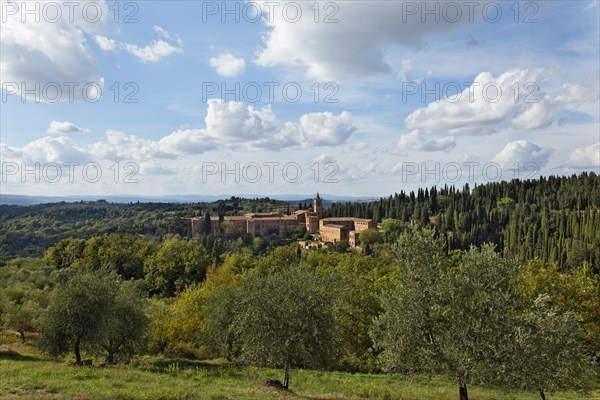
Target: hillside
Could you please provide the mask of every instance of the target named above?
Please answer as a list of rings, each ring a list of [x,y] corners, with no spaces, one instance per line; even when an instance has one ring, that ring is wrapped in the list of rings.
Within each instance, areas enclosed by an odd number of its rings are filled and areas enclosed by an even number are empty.
[[[494,183],[459,189],[452,186],[426,188],[410,193],[400,192],[377,201],[363,202],[332,202],[325,199],[326,217],[351,216],[374,219],[377,223],[390,218],[407,222],[412,220],[422,225],[432,225],[440,232],[447,235],[450,249],[466,249],[470,246],[491,242],[500,250],[524,260],[537,257],[545,261],[557,261],[561,267],[573,267],[584,261],[592,263],[598,271],[600,256],[600,177],[593,173],[583,173],[579,176],[542,178],[535,180]],[[285,213],[296,208],[299,204],[265,198],[246,199],[234,197],[209,203],[113,203],[102,201],[61,202],[22,206],[16,205],[0,205],[0,252],[3,259],[40,256],[49,247],[68,237],[88,238],[94,235],[113,233],[134,234],[159,239],[168,234],[177,234],[183,237],[191,237],[190,226],[180,218],[203,215],[207,210],[213,215],[238,215],[247,212],[264,212],[278,210]],[[306,207],[310,201],[304,200],[299,206]]]

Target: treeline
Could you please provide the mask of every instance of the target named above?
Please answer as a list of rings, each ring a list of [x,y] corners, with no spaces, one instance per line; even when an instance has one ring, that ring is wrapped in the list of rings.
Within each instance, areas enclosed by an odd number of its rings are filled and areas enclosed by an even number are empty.
[[[573,268],[585,261],[593,265],[596,272],[600,272],[600,177],[592,172],[585,172],[577,176],[563,177],[549,176],[534,180],[489,183],[471,188],[467,184],[460,190],[453,186],[435,187],[408,193],[401,192],[375,202],[363,203],[337,203],[325,212],[329,217],[348,216],[371,218],[378,222],[387,219],[398,219],[404,222],[413,221],[421,226],[432,226],[447,237],[449,248],[466,250],[472,245],[480,246],[484,243],[494,243],[498,250],[509,256],[515,256],[522,260],[539,258],[546,262],[557,262],[561,268]]]
[[[545,262],[555,262],[563,269],[574,268],[585,261],[591,264],[596,273],[600,273],[600,176],[586,172],[578,176],[564,177],[543,177],[537,180],[490,183],[471,188],[467,185],[461,189],[450,186],[428,188],[409,193],[401,192],[375,202],[353,203],[333,203],[331,208],[325,210],[325,217],[352,216],[373,219],[378,222],[398,220],[403,223],[413,222],[423,227],[431,226],[446,237],[448,248],[466,250],[472,245],[480,246],[484,243],[494,243],[498,251],[523,261],[538,257]],[[138,235],[158,241],[170,235],[191,238],[192,234],[188,218],[192,216],[205,216],[207,212],[213,216],[238,215],[248,212],[278,211],[288,213],[295,210],[289,203],[268,199],[233,198],[212,203],[180,204],[147,203],[125,204],[112,204],[104,201],[90,202],[45,204],[30,206],[0,206],[0,261],[18,257],[39,257],[50,247],[67,238],[73,237],[84,239],[94,236],[114,233]],[[288,243],[295,238],[291,235],[273,235],[268,241],[269,246]],[[238,240],[230,246],[251,247],[255,244],[251,238],[241,236],[225,240]],[[200,241],[210,249],[216,238],[203,236]],[[307,201],[296,205],[303,209],[311,206]],[[396,237],[387,237],[393,242]]]
[[[136,354],[156,354],[204,359],[222,357],[235,363],[281,368],[285,388],[293,381],[293,368],[373,372],[442,373],[456,378],[461,400],[468,398],[468,385],[474,382],[533,390],[541,394],[559,389],[584,390],[593,384],[600,347],[600,283],[587,261],[569,271],[537,259],[521,263],[496,252],[491,244],[465,251],[448,249],[446,238],[430,228],[420,229],[414,224],[405,225],[396,220],[386,220],[383,238],[373,238],[371,254],[348,252],[304,251],[294,245],[273,247],[263,252],[246,249],[224,252],[216,245],[209,249],[197,241],[170,237],[160,243],[131,236],[111,235],[82,240],[70,239],[48,250],[43,260],[13,260],[0,267],[0,313],[3,327],[19,332],[24,339],[29,332],[40,332],[39,347],[54,357],[72,353],[78,364],[85,364],[87,356],[103,357],[107,363],[127,361]]]
[[[93,236],[113,233],[141,235],[159,240],[165,236],[174,234],[184,237],[191,237],[191,226],[186,218],[203,215],[207,211],[214,215],[238,215],[247,212],[267,212],[277,210],[286,211],[289,207],[288,203],[267,198],[259,199],[245,199],[233,197],[227,200],[221,200],[211,203],[135,203],[125,204],[102,201],[67,203],[52,203],[26,206],[0,205],[0,260],[6,260],[17,257],[40,257],[50,247],[64,239],[74,237],[85,239]]]

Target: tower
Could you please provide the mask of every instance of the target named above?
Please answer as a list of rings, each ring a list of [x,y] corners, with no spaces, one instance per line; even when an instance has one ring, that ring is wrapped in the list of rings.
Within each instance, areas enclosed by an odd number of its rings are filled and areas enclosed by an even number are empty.
[[[323,211],[322,200],[319,195],[319,193],[317,193],[315,199],[314,197],[313,206],[313,212],[316,213],[319,219],[322,219],[323,215]]]

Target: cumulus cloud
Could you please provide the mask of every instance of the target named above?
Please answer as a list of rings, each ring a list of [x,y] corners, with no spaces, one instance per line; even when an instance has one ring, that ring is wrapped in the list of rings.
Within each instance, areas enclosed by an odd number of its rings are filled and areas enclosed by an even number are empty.
[[[93,157],[98,158],[118,161],[123,160],[150,160],[158,158],[171,159],[177,158],[177,155],[164,149],[160,146],[159,142],[142,138],[135,135],[131,135],[118,131],[109,129],[105,133],[105,138],[91,145],[88,150]]]
[[[131,44],[126,44],[125,47],[128,52],[143,62],[150,63],[155,63],[164,58],[175,54],[179,54],[183,53],[183,49],[173,45],[161,39],[157,40],[154,40],[148,45],[141,47]]]
[[[156,141],[148,140],[121,132],[108,130],[105,139],[92,145],[90,151],[96,157],[115,160],[129,159],[150,160],[157,158],[177,158],[185,155],[198,154],[219,148],[258,148],[275,150],[290,147],[334,146],[344,143],[355,131],[350,113],[346,112],[336,115],[327,112],[306,114],[300,117],[299,122],[285,122],[280,128],[274,113],[268,106],[258,110],[235,101],[227,102],[210,98],[205,119],[205,128],[187,129],[180,129]]]
[[[426,139],[424,134],[418,130],[414,130],[411,132],[401,136],[398,145],[401,150],[410,150],[433,151],[437,151],[450,150],[456,146],[455,138],[452,136],[448,136],[441,138],[429,140]]]
[[[493,161],[499,164],[502,168],[509,169],[520,169],[527,168],[527,165],[533,163],[539,168],[545,166],[549,157],[554,150],[550,148],[543,148],[534,143],[524,140],[519,140],[508,143],[493,159]]]
[[[97,35],[93,38],[101,50],[105,51],[110,52],[117,50],[119,46],[119,43],[115,40],[102,35]]]
[[[244,59],[235,57],[232,53],[222,53],[215,57],[210,57],[209,62],[210,66],[214,69],[219,76],[229,77],[233,77],[238,76],[244,73],[246,65]]]
[[[165,166],[159,163],[153,162],[148,162],[142,164],[140,169],[143,174],[152,175],[173,175],[177,174],[177,168],[173,167]]]
[[[280,124],[269,105],[258,110],[235,101],[226,102],[216,99],[209,99],[204,129],[191,130],[184,135],[180,132],[180,136],[198,143],[218,143],[236,147],[242,146],[253,148],[278,149],[292,147],[336,146],[345,143],[357,129],[353,126],[352,115],[348,112],[343,112],[337,115],[329,112],[303,114],[297,122],[287,122]]]
[[[183,42],[179,36],[170,34],[167,30],[159,26],[155,25],[156,26],[153,26],[154,31],[159,35],[159,37],[165,40],[173,42],[179,46],[183,46]]]
[[[93,38],[102,51],[111,52],[116,52],[120,50],[124,50],[139,60],[146,63],[155,63],[166,57],[176,54],[183,54],[183,41],[176,35],[172,35],[166,30],[159,26],[152,27],[159,37],[159,39],[155,39],[149,44],[145,46],[139,46],[135,44],[120,42],[102,35],[97,35]]]
[[[568,106],[571,105],[578,105],[589,102],[597,102],[600,97],[600,75],[595,75],[587,79],[580,83],[565,83],[562,87],[562,93],[555,99],[559,104]]]
[[[353,164],[348,166],[342,165],[340,171],[343,177],[347,180],[354,181],[358,181],[368,179],[372,179],[372,177],[378,173],[379,167],[377,163],[371,160],[368,164]]]
[[[62,122],[56,121],[51,121],[47,130],[48,133],[66,134],[69,133],[85,133],[89,132],[89,129],[81,128],[75,124],[71,122],[66,121]]]
[[[26,91],[35,90],[36,85],[42,88],[50,83],[64,86],[65,81],[79,84],[79,90],[74,91],[75,99],[81,99],[83,95],[80,88],[89,83],[96,83],[102,85],[101,74],[95,61],[94,55],[87,43],[86,36],[96,34],[104,29],[104,19],[86,21],[80,8],[78,12],[73,12],[72,23],[66,16],[70,14],[67,7],[59,3],[54,3],[54,8],[59,8],[63,17],[53,21],[48,18],[36,18],[29,16],[22,23],[20,7],[25,7],[25,2],[3,3],[4,20],[0,27],[0,65],[2,85],[16,83],[18,87],[15,92],[22,94]],[[78,7],[86,7],[86,3],[93,3],[91,8],[96,9],[103,16],[109,15],[105,0],[98,1],[83,1]],[[43,102],[47,100],[35,95],[29,93],[25,96]],[[63,92],[70,90],[65,86]],[[26,7],[32,9],[33,4]],[[39,9],[41,3],[36,3]]]
[[[356,132],[356,128],[352,125],[352,115],[345,111],[338,115],[334,115],[332,112],[312,113],[303,115],[300,119],[300,123],[296,125],[296,129],[288,125],[288,130],[282,136],[287,141],[293,143],[295,139],[289,134],[297,130],[296,144],[307,146],[336,146],[342,144]]]
[[[103,89],[104,81],[88,38],[92,38],[100,49],[106,52],[116,52],[123,49],[144,62],[156,62],[165,57],[183,52],[181,40],[160,27],[153,27],[160,38],[145,46],[121,43],[104,35],[107,28],[107,20],[110,14],[107,4],[104,0],[85,0],[76,4],[74,12],[66,3],[56,2],[51,5],[57,11],[48,11],[50,16],[63,15],[56,19],[49,17],[36,19],[33,14],[21,21],[23,2],[12,2],[5,7],[3,1],[3,22],[0,26],[0,56],[1,84],[9,93],[19,94],[37,102],[73,101],[96,97],[92,93],[84,92],[83,88],[92,84]],[[59,88],[62,93],[47,99],[43,88],[49,85]],[[41,10],[44,2],[38,2],[27,6],[29,11],[36,7]],[[89,13],[80,12],[85,8]],[[98,14],[99,18],[89,17]]]
[[[175,157],[188,154],[199,154],[217,148],[217,142],[210,138],[205,129],[180,129],[162,138],[156,145],[166,154]]]
[[[259,66],[294,66],[306,69],[307,79],[334,80],[357,76],[362,77],[391,71],[392,67],[384,61],[385,49],[389,46],[401,46],[415,48],[424,46],[427,37],[452,30],[469,23],[467,7],[457,3],[463,17],[454,22],[447,18],[437,19],[430,16],[423,23],[420,10],[413,14],[408,8],[415,6],[420,9],[421,5],[407,1],[362,1],[318,3],[319,13],[319,21],[315,22],[314,5],[309,2],[296,2],[282,1],[264,20],[269,30],[264,38],[264,47],[257,53],[255,61]],[[262,10],[268,12],[270,8],[267,2],[259,2]],[[297,14],[301,16],[297,21],[293,20]],[[442,2],[436,5],[441,8]]]
[[[2,145],[2,155],[16,158],[27,157],[32,160],[41,161],[57,161],[61,159],[68,161],[74,158],[100,159],[117,161],[130,160],[145,162],[161,159],[175,159],[216,149],[235,148],[277,150],[290,147],[308,148],[322,146],[336,146],[345,143],[356,130],[350,112],[343,112],[337,115],[329,112],[304,114],[295,122],[278,123],[276,116],[268,105],[258,110],[239,102],[224,102],[218,99],[209,99],[204,128],[186,129],[179,129],[157,140],[153,140],[111,129],[107,130],[103,138],[87,146],[77,147],[68,136],[46,137],[30,143],[21,148]],[[80,128],[70,122],[54,122],[50,124],[54,131],[65,134]]]
[[[241,102],[232,101],[227,103],[217,99],[209,99],[207,113],[205,120],[207,135],[215,139],[224,139],[237,142],[242,141],[247,142],[261,139],[275,131],[277,121],[276,117],[269,106],[256,110],[251,106],[246,106]]]
[[[32,163],[66,162],[84,162],[90,160],[89,154],[85,149],[75,145],[71,138],[65,136],[57,137],[46,136],[31,142],[20,148],[10,146],[1,144],[3,159],[10,160],[15,160]]]
[[[495,77],[487,72],[480,73],[471,85],[460,93],[432,103],[411,113],[404,121],[408,129],[418,129],[427,133],[436,132],[446,132],[454,134],[464,134],[483,135],[492,134],[507,128],[527,130],[539,129],[550,126],[561,109],[575,110],[582,104],[598,101],[598,77],[592,78],[578,84],[564,84],[561,92],[555,97],[550,96],[541,89],[541,83],[550,72],[543,69],[512,69]]]
[[[575,168],[600,168],[600,142],[589,145],[590,146],[578,148],[573,151],[566,162],[567,166]]]
[[[410,129],[419,129],[425,132],[446,132],[456,134],[478,134],[482,135],[494,133],[503,127],[512,125],[524,129],[531,129],[544,127],[551,124],[555,109],[550,98],[542,92],[536,92],[534,95],[538,102],[528,102],[527,95],[540,86],[536,84],[544,74],[544,70],[512,69],[496,77],[487,72],[480,73],[471,85],[458,94],[430,104],[411,113],[405,120],[406,126]],[[513,88],[515,84],[521,87],[529,82],[533,85],[529,91],[520,90],[517,95]]]

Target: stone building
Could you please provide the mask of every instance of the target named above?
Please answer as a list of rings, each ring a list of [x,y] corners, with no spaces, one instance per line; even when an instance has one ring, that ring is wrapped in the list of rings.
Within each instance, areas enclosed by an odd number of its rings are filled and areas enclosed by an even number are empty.
[[[273,233],[280,233],[283,229],[293,230],[299,226],[305,226],[308,233],[313,234],[319,233],[321,242],[326,243],[335,243],[342,240],[348,240],[353,247],[359,246],[359,232],[374,227],[374,222],[369,219],[365,219],[349,217],[333,218],[323,218],[323,202],[318,192],[313,201],[313,209],[296,211],[289,215],[284,215],[278,212],[262,213],[249,213],[239,216],[211,217],[211,231],[213,235],[218,236],[225,234],[245,233],[254,237],[258,235],[263,236]],[[191,218],[192,232],[196,234],[201,231],[204,220],[203,216]]]
[[[278,233],[287,228],[292,230],[299,226],[305,225],[305,217],[303,213],[295,213],[288,216],[275,211],[270,213],[248,213],[241,216],[225,216],[221,219],[218,217],[211,217],[211,233],[216,236],[220,236],[224,234],[246,233],[254,237],[258,235],[264,236],[273,233]],[[195,235],[200,232],[204,223],[204,217],[195,217],[191,219],[192,231]]]
[[[307,232],[311,234],[317,233],[319,229],[319,222],[323,216],[323,209],[322,200],[317,192],[317,194],[313,201],[313,207],[312,211],[307,210],[305,214],[305,221]]]
[[[336,242],[349,239],[349,231],[348,227],[344,225],[332,224],[327,224],[320,227],[320,233],[321,241],[327,243],[336,243]]]
[[[355,247],[359,245],[359,235],[361,231],[375,227],[373,220],[367,219],[348,217],[338,217],[336,218],[329,218],[321,219],[319,223],[319,229],[321,237],[321,241],[326,242],[335,243],[342,240],[348,240],[351,246]]]

